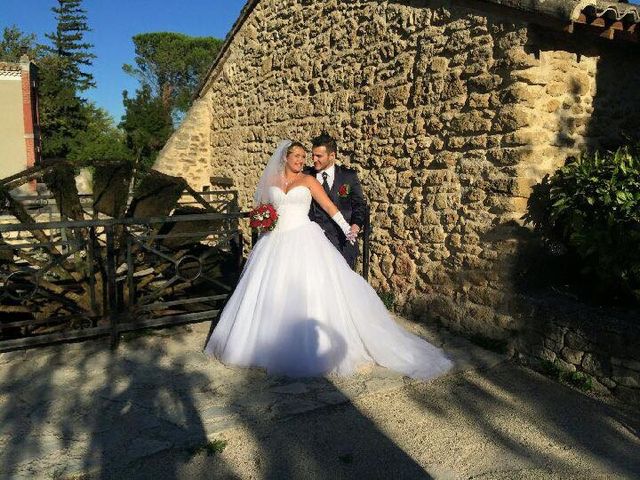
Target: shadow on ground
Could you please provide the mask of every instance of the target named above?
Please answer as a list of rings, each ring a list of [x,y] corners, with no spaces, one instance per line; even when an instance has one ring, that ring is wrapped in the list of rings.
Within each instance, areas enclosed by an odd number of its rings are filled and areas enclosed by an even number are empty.
[[[118,351],[110,352],[103,341],[92,341],[0,355],[0,478],[107,479],[202,479],[243,477],[218,456],[212,442],[224,428],[244,429],[255,441],[254,455],[245,459],[262,478],[350,478],[362,472],[370,472],[369,478],[430,478],[419,465],[360,412],[339,389],[326,379],[294,379],[268,376],[257,370],[228,369],[197,351],[203,337],[167,330],[123,341]],[[309,411],[338,411],[344,416],[346,422],[312,426],[305,422],[302,414]],[[296,429],[279,428],[280,423]]]
[[[149,336],[125,340],[115,354],[98,341],[0,355],[0,478],[164,479],[259,478],[273,479],[378,478],[611,478],[637,478],[640,474],[640,416],[559,384],[444,332],[428,335],[434,343],[442,342],[458,364],[457,371],[428,383],[411,381],[383,370],[348,378],[291,378],[270,376],[257,369],[227,368],[199,352],[209,325],[202,324],[182,329],[158,331]],[[216,453],[215,440],[228,441],[225,451]],[[410,329],[424,334],[421,327],[404,322]]]
[[[559,473],[565,478],[634,478],[640,478],[640,416],[637,411],[616,407],[568,386],[556,383],[533,371],[505,362],[495,368],[464,372],[449,382],[439,382],[439,388],[413,382],[408,388],[408,396],[426,417],[435,417],[454,430],[463,431],[473,424],[473,434],[464,441],[475,444],[482,453],[475,468],[494,473],[489,478],[501,478],[499,472],[510,473],[506,478],[556,478]],[[525,476],[527,472],[537,475],[533,477]]]
[[[180,455],[172,455],[169,461],[158,460],[158,467],[162,472],[161,478],[177,478],[180,466],[207,443],[206,433],[193,396],[206,391],[210,380],[201,373],[185,369],[185,355],[172,356],[163,344],[180,341],[180,337],[159,342],[143,338],[133,339],[126,352],[109,350],[101,340],[0,355],[0,397],[3,401],[0,416],[0,478],[64,478],[86,472],[85,478],[152,478],[143,471],[136,471],[139,460],[171,448],[180,450]]]

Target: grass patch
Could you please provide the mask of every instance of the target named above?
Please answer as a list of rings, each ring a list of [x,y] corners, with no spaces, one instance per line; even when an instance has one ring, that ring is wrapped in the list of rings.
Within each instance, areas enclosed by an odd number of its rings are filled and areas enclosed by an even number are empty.
[[[193,448],[189,450],[191,457],[200,453],[206,453],[206,455],[210,457],[222,452],[223,452],[227,445],[227,442],[223,440],[213,440],[201,445]]]
[[[564,376],[564,380],[580,389],[585,391],[589,391],[593,389],[593,381],[592,377],[582,372],[575,371],[577,372],[569,372]]]
[[[589,391],[593,389],[593,381],[592,377],[582,372],[577,371],[571,372],[561,369],[556,363],[546,360],[541,363],[541,370],[543,374],[557,381],[569,384],[584,391]]]

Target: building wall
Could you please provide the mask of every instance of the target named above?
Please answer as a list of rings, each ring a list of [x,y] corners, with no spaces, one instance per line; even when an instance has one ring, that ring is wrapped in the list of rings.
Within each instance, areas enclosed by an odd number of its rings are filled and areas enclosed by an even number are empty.
[[[25,144],[25,138],[21,71],[0,73],[0,179],[26,169],[27,161],[27,150]]]
[[[178,130],[174,133],[160,153],[154,167],[158,170],[178,176],[184,177],[196,191],[202,191],[210,185],[212,155],[211,150],[211,91],[201,99],[196,100],[185,117]]]
[[[516,285],[528,230],[521,225],[531,187],[581,149],[614,144],[638,125],[637,52],[628,48],[621,53],[594,37],[574,37],[531,25],[530,20],[505,9],[488,9],[483,2],[414,1],[261,0],[236,35],[223,62],[213,73],[210,89],[189,114],[199,120],[183,125],[161,154],[157,167],[169,174],[184,175],[199,189],[206,175],[233,177],[239,190],[241,206],[247,209],[261,170],[281,137],[306,141],[325,129],[337,137],[340,146],[339,161],[357,170],[372,208],[372,284],[379,292],[392,292],[398,308],[416,318],[437,317],[451,327],[497,337],[511,336],[526,316]]]

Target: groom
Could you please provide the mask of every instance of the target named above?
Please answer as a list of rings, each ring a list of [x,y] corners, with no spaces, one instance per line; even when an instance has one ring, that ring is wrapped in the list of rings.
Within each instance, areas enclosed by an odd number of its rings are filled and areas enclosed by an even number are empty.
[[[351,227],[351,231],[354,237],[363,229],[367,209],[361,186],[355,171],[335,164],[337,151],[337,141],[325,132],[320,135],[312,140],[312,156],[315,167],[307,167],[304,172],[315,176]],[[329,240],[341,253],[352,269],[354,269],[358,255],[358,244],[349,242],[338,226],[318,204],[314,201],[309,212],[310,219],[320,225]]]

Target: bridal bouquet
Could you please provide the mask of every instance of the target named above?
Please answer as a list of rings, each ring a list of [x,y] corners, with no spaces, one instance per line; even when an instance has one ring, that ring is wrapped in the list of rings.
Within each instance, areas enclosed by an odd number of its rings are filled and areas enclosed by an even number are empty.
[[[255,209],[251,210],[249,215],[250,219],[250,227],[257,229],[261,232],[264,231],[270,231],[274,229],[277,223],[278,215],[272,204],[259,204]]]

